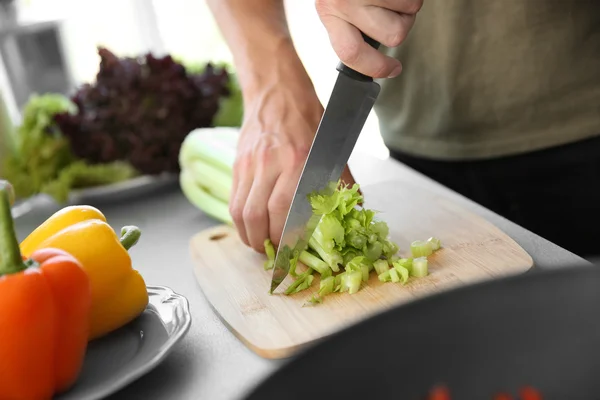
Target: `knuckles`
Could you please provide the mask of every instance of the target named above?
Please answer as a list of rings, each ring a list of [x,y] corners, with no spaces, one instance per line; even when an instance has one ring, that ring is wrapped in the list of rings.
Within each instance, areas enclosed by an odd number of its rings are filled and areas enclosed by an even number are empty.
[[[355,40],[343,40],[337,45],[336,52],[340,60],[345,64],[350,66],[355,64],[359,59],[361,55],[361,43]]]
[[[406,3],[406,4],[401,11],[403,13],[411,15],[415,15],[416,14],[421,10],[424,3],[424,0],[411,0],[407,2]]]

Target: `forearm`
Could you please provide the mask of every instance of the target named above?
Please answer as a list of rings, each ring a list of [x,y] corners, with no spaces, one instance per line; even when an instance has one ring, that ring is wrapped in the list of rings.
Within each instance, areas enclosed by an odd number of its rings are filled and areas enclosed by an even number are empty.
[[[208,5],[212,12],[216,21],[233,56],[236,69],[244,93],[253,92],[256,86],[264,85],[268,81],[273,81],[290,75],[306,74],[293,45],[286,18],[283,0],[207,0]]]

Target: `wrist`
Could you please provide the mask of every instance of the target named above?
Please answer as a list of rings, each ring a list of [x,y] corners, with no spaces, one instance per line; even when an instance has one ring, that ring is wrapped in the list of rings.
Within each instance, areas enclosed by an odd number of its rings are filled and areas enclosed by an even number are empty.
[[[313,85],[294,47],[290,37],[271,41],[268,46],[262,46],[251,51],[236,60],[238,78],[241,86],[244,101],[249,101],[265,91],[280,87],[292,92],[296,92],[302,97],[313,96],[317,99]]]

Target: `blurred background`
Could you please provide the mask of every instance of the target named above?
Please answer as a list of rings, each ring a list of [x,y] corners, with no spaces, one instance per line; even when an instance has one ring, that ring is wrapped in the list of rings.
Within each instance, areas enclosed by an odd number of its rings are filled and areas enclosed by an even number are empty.
[[[21,122],[23,108],[32,94],[50,92],[70,95],[81,85],[94,80],[99,68],[98,46],[104,46],[119,57],[131,56],[136,57],[151,51],[155,56],[169,54],[185,63],[197,64],[209,62],[231,62],[231,56],[205,2],[199,0],[0,0],[0,91],[4,98],[6,111],[15,125]],[[336,76],[335,66],[338,60],[330,47],[326,32],[320,23],[312,2],[304,0],[286,0],[286,5],[290,27],[299,53],[315,85],[322,102],[326,104]],[[376,115],[372,114],[355,149],[383,159],[388,158],[388,152],[379,135]]]

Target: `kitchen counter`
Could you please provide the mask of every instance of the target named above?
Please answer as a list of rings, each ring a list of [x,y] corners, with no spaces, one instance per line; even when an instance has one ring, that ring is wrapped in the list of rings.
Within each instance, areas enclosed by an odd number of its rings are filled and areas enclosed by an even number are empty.
[[[121,391],[110,397],[109,400],[160,399],[176,400],[181,399],[240,399],[255,385],[268,376],[282,361],[265,360],[254,354],[230,333],[215,314],[203,295],[194,277],[189,249],[189,239],[199,231],[218,224],[191,205],[181,193],[177,185],[173,184],[156,194],[118,203],[99,205],[111,225],[118,229],[123,225],[132,224],[139,226],[143,232],[140,242],[130,251],[136,268],[141,271],[148,285],[165,285],[188,298],[192,315],[192,325],[187,335],[162,364]],[[447,196],[462,206],[483,217],[504,231],[523,247],[533,258],[537,268],[556,268],[569,265],[583,264],[587,261],[504,219],[393,160],[380,160],[356,153],[351,159],[350,165],[357,180],[363,186],[383,181],[394,180],[400,183],[407,182]],[[20,240],[59,207],[44,205],[17,219],[17,230]]]

